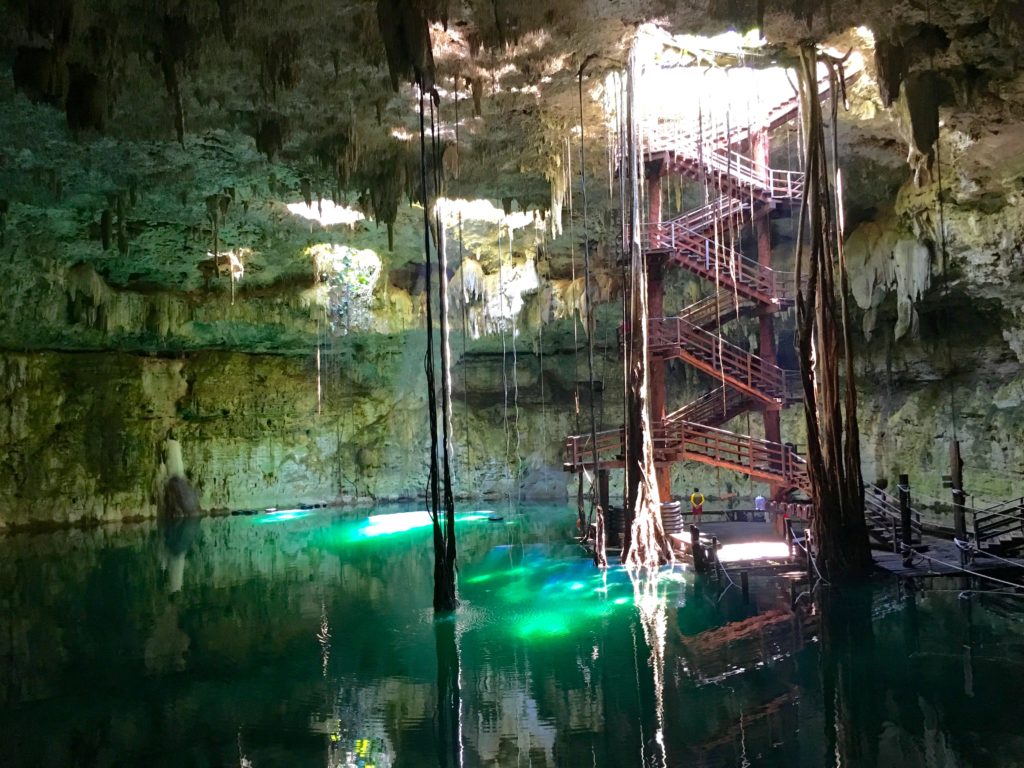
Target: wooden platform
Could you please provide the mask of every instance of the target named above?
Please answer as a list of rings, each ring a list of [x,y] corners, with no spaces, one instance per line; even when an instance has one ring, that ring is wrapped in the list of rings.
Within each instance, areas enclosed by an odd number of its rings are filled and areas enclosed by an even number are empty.
[[[914,557],[912,567],[904,566],[902,555],[893,552],[876,550],[872,553],[876,568],[895,576],[906,578],[957,575],[966,575],[960,566],[960,551],[952,542],[925,535],[923,544],[928,548]],[[1024,568],[1024,559],[1008,557],[1000,559],[980,553],[976,553],[973,563],[969,562],[965,567],[976,573],[1020,568]],[[1024,573],[1012,576],[1008,581],[1019,581],[1024,587]]]

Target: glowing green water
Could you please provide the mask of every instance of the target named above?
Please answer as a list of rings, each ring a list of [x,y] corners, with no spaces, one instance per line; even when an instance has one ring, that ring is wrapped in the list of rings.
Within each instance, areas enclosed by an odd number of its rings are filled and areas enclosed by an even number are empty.
[[[665,574],[644,614],[663,617],[663,674],[647,643],[653,623],[640,621],[633,584],[620,569],[599,575],[572,540],[572,511],[537,507],[496,522],[484,511],[460,516],[461,606],[456,618],[435,622],[430,606],[432,562],[428,521],[407,508],[392,516],[318,511],[191,521],[173,527],[137,526],[0,539],[0,766],[437,766],[640,766],[989,766],[1024,765],[1024,730],[1015,693],[1024,689],[1023,632],[1012,598],[961,600],[948,581],[911,599],[890,585],[841,595],[821,618],[815,608],[792,610],[788,579],[751,576],[751,599],[677,571]]]

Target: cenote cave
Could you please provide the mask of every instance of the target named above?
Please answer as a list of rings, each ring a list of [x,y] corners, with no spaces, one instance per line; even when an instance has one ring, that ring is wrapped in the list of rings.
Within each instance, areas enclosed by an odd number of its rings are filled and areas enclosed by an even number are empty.
[[[1024,765],[1024,728],[1014,699],[1024,675],[1024,401],[1024,48],[1024,5],[1018,0],[534,0],[107,0],[8,0],[0,12],[0,766],[392,767],[411,766],[978,768]]]

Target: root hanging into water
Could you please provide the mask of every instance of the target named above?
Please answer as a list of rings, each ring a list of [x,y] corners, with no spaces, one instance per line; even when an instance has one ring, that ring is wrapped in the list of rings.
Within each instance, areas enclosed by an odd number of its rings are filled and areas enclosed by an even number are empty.
[[[650,654],[648,665],[652,671],[656,729],[654,737],[657,753],[652,756],[653,764],[667,766],[664,736],[665,720],[664,703],[666,639],[667,635],[667,603],[659,568],[629,572],[634,592],[634,602]]]
[[[637,75],[637,53],[635,42],[630,54],[627,76],[626,117],[627,156],[622,159],[628,163],[630,218],[628,241],[630,257],[629,319],[630,323],[628,388],[626,394],[628,407],[627,448],[627,497],[632,503],[629,539],[624,551],[623,561],[629,569],[655,569],[673,558],[661,520],[659,491],[656,479],[650,410],[649,353],[648,346],[648,286],[646,262],[641,246],[641,210],[642,206],[640,176],[643,165],[641,155],[642,142],[638,134],[640,122],[635,101],[635,86]]]
[[[798,74],[806,146],[804,195],[801,203],[796,258],[798,341],[808,441],[807,464],[815,512],[812,532],[818,548],[818,565],[827,579],[848,580],[865,576],[872,565],[863,508],[863,482],[861,476],[856,392],[846,296],[848,291],[843,242],[843,219],[840,170],[830,169],[821,106],[817,91],[819,54],[813,45],[801,47]],[[831,77],[832,157],[839,157],[836,132],[838,99],[845,93],[841,62],[825,56]],[[838,291],[835,280],[836,262],[839,270]]]

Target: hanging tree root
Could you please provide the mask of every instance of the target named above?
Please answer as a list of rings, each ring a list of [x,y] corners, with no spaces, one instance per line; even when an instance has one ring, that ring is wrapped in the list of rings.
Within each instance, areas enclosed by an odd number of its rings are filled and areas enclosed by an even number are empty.
[[[646,263],[640,243],[641,192],[640,177],[642,167],[641,146],[635,99],[636,63],[637,53],[635,44],[629,55],[626,126],[630,196],[630,225],[628,233],[631,265],[630,304],[630,346],[632,351],[628,390],[627,481],[630,492],[627,497],[633,502],[628,546],[623,553],[623,562],[631,569],[647,568],[652,570],[672,560],[672,552],[662,525],[659,491],[656,477],[650,411],[649,353],[648,346],[648,289]]]
[[[848,327],[846,267],[842,246],[843,226],[840,173],[829,166],[824,123],[816,86],[819,55],[814,45],[801,47],[798,74],[806,146],[804,195],[801,204],[796,255],[798,347],[808,440],[807,465],[815,511],[813,526],[820,570],[828,580],[849,580],[865,576],[871,564],[863,507],[863,482],[861,477],[856,392]],[[836,128],[838,95],[843,92],[842,61],[822,56],[831,73],[831,121],[833,158],[837,150]],[[834,282],[837,261],[839,272],[839,290]]]

